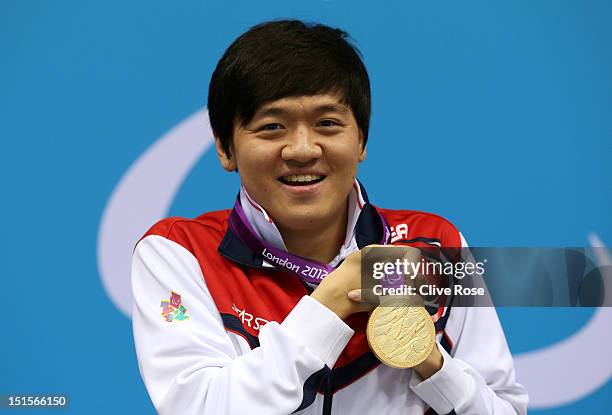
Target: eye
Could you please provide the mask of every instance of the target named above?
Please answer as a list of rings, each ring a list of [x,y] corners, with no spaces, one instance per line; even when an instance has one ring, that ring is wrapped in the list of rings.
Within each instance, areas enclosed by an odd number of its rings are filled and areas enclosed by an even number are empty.
[[[260,130],[263,131],[274,131],[279,130],[284,128],[281,124],[277,123],[271,123],[263,126]]]
[[[325,120],[321,120],[317,125],[323,127],[333,127],[341,125],[337,122],[333,120],[329,119],[323,119]]]

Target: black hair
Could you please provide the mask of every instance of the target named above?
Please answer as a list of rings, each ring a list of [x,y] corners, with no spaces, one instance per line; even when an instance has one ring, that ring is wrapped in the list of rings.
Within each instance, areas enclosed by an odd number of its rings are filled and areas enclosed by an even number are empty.
[[[208,108],[212,130],[219,139],[226,154],[230,154],[234,121],[238,120],[244,125],[250,121],[259,107],[268,102],[292,96],[308,96],[323,93],[337,93],[342,103],[350,108],[364,137],[364,145],[367,140],[371,107],[371,99],[369,78],[358,49],[351,43],[347,32],[320,24],[309,24],[295,19],[268,22],[256,25],[240,36],[229,46],[214,70],[209,87]]]

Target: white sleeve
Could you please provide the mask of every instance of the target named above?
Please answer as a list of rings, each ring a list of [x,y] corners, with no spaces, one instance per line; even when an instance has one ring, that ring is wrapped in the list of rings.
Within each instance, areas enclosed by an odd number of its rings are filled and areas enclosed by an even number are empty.
[[[454,410],[457,415],[516,414],[526,414],[528,398],[525,388],[516,381],[514,365],[497,313],[493,307],[454,307],[451,311],[445,330],[453,344],[451,356],[438,344],[444,360],[442,368],[428,379],[422,380],[414,370],[410,382],[410,388],[434,410],[439,414],[446,414]],[[468,246],[462,235],[462,247]]]
[[[261,328],[259,336],[260,346],[241,354],[224,328],[220,315],[205,283],[201,269],[195,257],[180,245],[161,236],[151,235],[141,240],[134,251],[132,269],[132,286],[134,298],[133,319],[133,330],[140,371],[149,394],[157,411],[162,414],[287,414],[296,410],[302,402],[304,383],[309,376],[327,366],[331,368],[353,334],[353,330],[332,312],[309,296],[303,297],[281,324],[270,322]],[[172,291],[181,295],[188,319],[168,322],[161,316],[160,300],[168,300]]]

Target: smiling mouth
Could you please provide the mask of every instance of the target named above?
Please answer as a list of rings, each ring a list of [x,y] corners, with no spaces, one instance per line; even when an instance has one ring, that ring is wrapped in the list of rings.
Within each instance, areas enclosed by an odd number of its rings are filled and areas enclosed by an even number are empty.
[[[315,184],[320,182],[327,177],[323,175],[312,175],[306,174],[304,175],[291,175],[279,177],[278,180],[284,184],[292,186],[305,186]]]

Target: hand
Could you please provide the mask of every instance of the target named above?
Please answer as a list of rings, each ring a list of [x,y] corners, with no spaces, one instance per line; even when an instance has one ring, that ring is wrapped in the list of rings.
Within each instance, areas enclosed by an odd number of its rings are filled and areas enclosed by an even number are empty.
[[[359,295],[361,284],[361,252],[357,251],[347,257],[339,267],[331,273],[327,275],[310,296],[315,299],[335,313],[343,320],[352,314],[372,310],[376,305],[354,300],[360,299],[360,295],[355,296],[355,291]],[[353,290],[352,298],[347,295]]]
[[[439,371],[443,365],[444,359],[438,348],[437,344],[435,344],[430,354],[424,361],[417,365],[412,368],[421,376],[421,378],[424,380],[429,378]]]
[[[420,375],[420,377],[424,380],[429,378],[439,371],[443,365],[444,359],[438,348],[437,342],[432,349],[429,355],[424,361],[417,365],[412,368]],[[361,290],[357,289],[348,293],[349,298],[357,302],[362,302],[363,300],[361,293]]]

